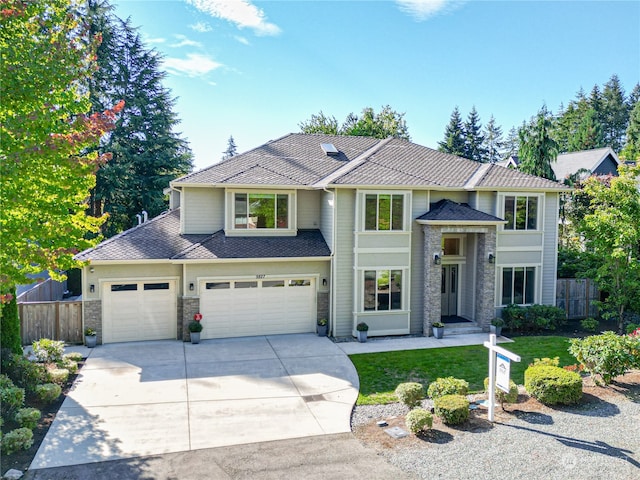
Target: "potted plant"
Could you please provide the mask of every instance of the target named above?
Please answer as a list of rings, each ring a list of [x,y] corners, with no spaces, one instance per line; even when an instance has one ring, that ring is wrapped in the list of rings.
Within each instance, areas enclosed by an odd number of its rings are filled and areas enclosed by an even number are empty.
[[[96,346],[97,340],[97,333],[94,329],[90,328],[87,328],[84,330],[85,344],[88,348],[93,348]]]
[[[190,334],[191,344],[198,344],[200,341],[200,333],[203,329],[203,325],[200,323],[202,319],[202,314],[197,312],[194,316],[193,320],[189,323],[188,327]]]
[[[357,324],[356,328],[358,337],[357,337],[359,342],[363,343],[367,341],[367,333],[369,328],[367,324],[365,322],[361,322]]]
[[[326,318],[322,318],[317,320],[317,334],[322,337],[327,336],[328,330],[328,322]]]
[[[433,334],[436,339],[442,339],[444,334],[444,323],[440,322],[434,322],[432,325]]]
[[[491,319],[490,333],[494,333],[498,336],[502,335],[501,334],[502,329],[505,324],[504,320],[501,318],[496,317],[492,321]]]

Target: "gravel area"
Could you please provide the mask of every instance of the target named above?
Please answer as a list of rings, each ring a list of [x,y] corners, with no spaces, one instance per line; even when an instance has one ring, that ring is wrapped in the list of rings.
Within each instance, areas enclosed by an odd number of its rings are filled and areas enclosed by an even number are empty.
[[[421,440],[415,437],[389,441],[391,446],[376,444],[371,433],[364,443],[375,449],[392,464],[417,478],[428,479],[524,479],[599,480],[604,478],[614,480],[636,480],[640,478],[640,397],[628,397],[619,395],[601,399],[593,398],[585,404],[575,407],[550,408],[538,405],[534,411],[518,410],[518,405],[512,405],[510,414],[503,414],[498,407],[497,421],[492,427],[485,421],[486,428],[471,429],[446,429],[453,434],[435,430]],[[352,418],[352,427],[362,426],[380,420],[403,416],[409,411],[403,404],[356,406]],[[425,401],[422,406],[430,408],[430,402]]]

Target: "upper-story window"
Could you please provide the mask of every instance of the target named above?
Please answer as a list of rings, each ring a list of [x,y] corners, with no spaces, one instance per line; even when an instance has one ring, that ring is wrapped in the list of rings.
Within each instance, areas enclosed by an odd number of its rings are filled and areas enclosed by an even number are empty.
[[[289,229],[289,194],[264,193],[234,193],[234,229]]]
[[[404,209],[404,195],[400,194],[365,194],[365,230],[370,231],[379,231],[400,230],[404,229],[403,213]]]
[[[507,222],[504,226],[505,230],[538,230],[538,206],[539,196],[504,196],[504,218]]]

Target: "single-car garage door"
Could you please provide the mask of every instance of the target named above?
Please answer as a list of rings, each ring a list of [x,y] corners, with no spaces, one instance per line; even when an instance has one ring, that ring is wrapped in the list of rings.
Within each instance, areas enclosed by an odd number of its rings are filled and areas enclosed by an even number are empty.
[[[175,281],[135,281],[103,283],[103,343],[150,340],[175,339],[177,326]]]
[[[203,315],[203,330],[200,338],[222,338],[227,337],[314,332],[316,323],[316,301],[315,282],[313,278],[297,277],[278,279],[216,280],[201,281],[200,286],[200,310]]]

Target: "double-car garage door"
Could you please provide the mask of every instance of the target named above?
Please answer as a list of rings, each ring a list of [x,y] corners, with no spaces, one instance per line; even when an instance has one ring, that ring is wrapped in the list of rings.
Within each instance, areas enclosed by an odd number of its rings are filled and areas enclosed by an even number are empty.
[[[315,282],[314,278],[297,277],[277,279],[206,280],[200,283],[200,310],[203,315],[203,330],[200,338],[218,338],[244,336],[315,332],[316,306]]]

